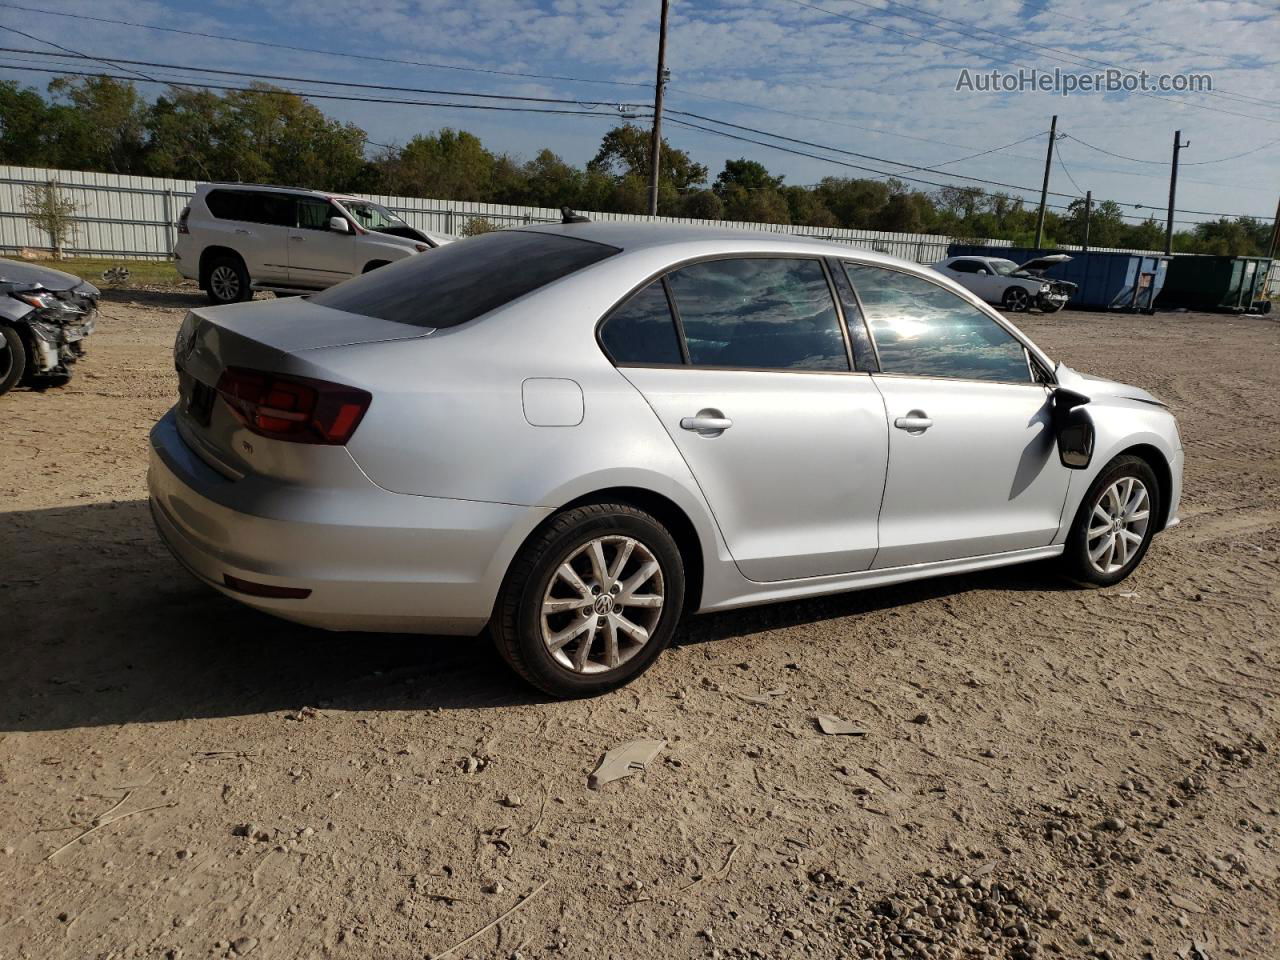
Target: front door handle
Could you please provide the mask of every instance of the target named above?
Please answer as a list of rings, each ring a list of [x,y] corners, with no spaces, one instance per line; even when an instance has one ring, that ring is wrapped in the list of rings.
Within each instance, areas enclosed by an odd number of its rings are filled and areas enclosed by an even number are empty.
[[[295,242],[303,242],[305,238],[299,235],[294,235],[289,238]]]
[[[906,416],[895,419],[894,426],[899,429],[907,431],[910,435],[919,435],[923,433],[933,425],[933,420],[927,416],[923,410],[912,410]]]
[[[700,436],[709,437],[718,436],[733,425],[733,421],[725,416],[721,411],[713,409],[702,409],[695,416],[682,418],[679,425],[682,429],[698,433]]]
[[[240,228],[236,228],[234,232],[238,235],[251,235],[251,231],[247,229]]]

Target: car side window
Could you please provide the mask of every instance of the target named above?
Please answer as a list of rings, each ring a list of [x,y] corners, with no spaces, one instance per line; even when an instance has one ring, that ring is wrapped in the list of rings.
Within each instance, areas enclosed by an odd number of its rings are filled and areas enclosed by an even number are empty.
[[[982,265],[978,262],[973,260],[955,260],[947,266],[953,271],[963,273],[976,273]]]
[[[658,279],[633,295],[606,318],[600,329],[600,340],[610,358],[619,366],[642,364],[683,364],[683,359],[678,335],[663,281]]]
[[[1023,345],[994,320],[962,298],[928,280],[892,269],[845,262],[845,270],[861,301],[876,345],[882,373],[970,380],[1029,383],[1031,378]]]
[[[296,224],[299,229],[327,230],[330,217],[339,216],[338,211],[328,201],[312,197],[298,196],[294,198],[296,205]]]
[[[684,267],[669,273],[668,282],[685,336],[690,363],[697,366],[825,371],[850,370],[847,349],[822,262],[814,259],[752,257],[706,261]]]

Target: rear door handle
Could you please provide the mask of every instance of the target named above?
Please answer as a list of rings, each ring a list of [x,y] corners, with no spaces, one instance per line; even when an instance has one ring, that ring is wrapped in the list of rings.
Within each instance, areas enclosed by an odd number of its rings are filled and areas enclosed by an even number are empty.
[[[895,419],[894,426],[899,429],[906,431],[910,434],[917,435],[921,434],[933,425],[933,420],[925,415],[924,411],[918,410],[911,410],[907,416]]]
[[[235,233],[239,235],[251,235],[251,231],[246,229],[240,228],[236,228]]]
[[[679,425],[682,429],[695,432],[702,436],[718,436],[733,425],[733,420],[724,416],[719,410],[704,409],[695,416],[682,418]]]
[[[291,241],[300,242],[304,241],[305,237],[298,235],[294,235],[290,237]]]

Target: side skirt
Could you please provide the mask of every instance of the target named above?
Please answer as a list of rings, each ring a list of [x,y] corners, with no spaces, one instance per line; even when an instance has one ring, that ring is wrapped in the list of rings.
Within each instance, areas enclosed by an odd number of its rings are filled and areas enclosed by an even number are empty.
[[[754,605],[872,588],[938,576],[954,575],[1052,558],[1063,554],[1064,544],[1047,546],[983,556],[865,571],[844,575],[762,584],[756,589],[702,606],[698,613],[734,609]]]

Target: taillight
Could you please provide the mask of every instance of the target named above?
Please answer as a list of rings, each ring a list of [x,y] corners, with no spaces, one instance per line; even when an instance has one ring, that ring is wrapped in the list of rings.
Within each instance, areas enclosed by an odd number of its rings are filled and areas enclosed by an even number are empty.
[[[177,223],[177,232],[180,234],[189,234],[188,219],[190,215],[190,207],[186,206],[180,213]]]
[[[371,394],[366,391],[326,381],[230,366],[220,376],[216,390],[239,421],[252,432],[268,438],[301,443],[344,445],[349,441],[371,402]]]

